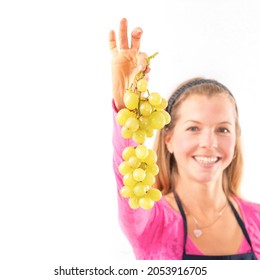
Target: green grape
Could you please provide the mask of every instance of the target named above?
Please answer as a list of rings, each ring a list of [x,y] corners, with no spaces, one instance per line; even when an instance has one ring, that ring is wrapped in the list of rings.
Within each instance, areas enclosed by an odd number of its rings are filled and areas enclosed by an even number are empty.
[[[133,192],[137,197],[141,197],[145,195],[147,190],[148,190],[149,187],[148,187],[144,184],[141,182],[137,183],[136,186],[134,186],[133,191]]]
[[[157,162],[157,155],[155,151],[151,149],[148,150],[148,155],[145,159],[144,162],[148,164],[148,165],[152,165]]]
[[[134,196],[132,197],[130,197],[128,201],[129,205],[132,209],[136,209],[139,208],[139,198],[138,198]]]
[[[155,182],[155,177],[152,173],[148,172],[146,172],[146,175],[143,181],[142,182],[148,186],[152,186]]]
[[[140,116],[139,121],[139,127],[144,130],[146,130],[149,126],[150,125],[149,118],[145,116]]]
[[[128,173],[124,175],[123,178],[123,182],[125,186],[131,187],[135,186],[137,182],[134,178],[132,173]]]
[[[125,92],[124,99],[124,103],[126,107],[130,110],[134,110],[134,109],[138,108],[139,100],[139,95],[137,93],[133,92],[127,92],[126,94]]]
[[[153,200],[154,201],[158,201],[160,200],[162,196],[161,191],[158,191],[160,190],[154,188],[150,188],[147,192],[146,198],[147,197]]]
[[[167,111],[163,110],[161,111],[160,112],[164,115],[165,119],[165,125],[169,124],[171,120],[171,116],[170,115]]]
[[[128,162],[129,166],[135,169],[138,168],[139,168],[140,164],[141,166],[141,161],[134,155],[132,156],[130,156],[127,162]]]
[[[144,116],[150,116],[152,112],[153,109],[151,105],[148,101],[141,101],[140,104],[139,110],[141,115]]]
[[[132,197],[134,194],[133,189],[132,187],[124,186],[120,189],[120,193],[122,197],[127,198]]]
[[[138,145],[135,150],[135,153],[138,159],[142,160],[146,158],[148,156],[149,152],[148,148],[144,145]]]
[[[154,129],[151,127],[147,127],[145,131],[146,132],[146,136],[149,138],[153,137],[154,135]]]
[[[132,139],[133,137],[133,140],[139,144],[143,144],[144,143],[146,138],[146,134],[144,130],[142,130],[138,129],[137,131],[133,132]]]
[[[151,92],[148,98],[149,103],[153,106],[155,107],[160,105],[162,100],[162,98],[160,94],[156,92],[152,92],[152,94]]]
[[[144,78],[140,79],[137,83],[137,89],[139,92],[143,92],[147,91],[148,82],[147,79]]]
[[[131,146],[129,146],[125,148],[122,153],[122,157],[126,162],[130,157],[135,155],[135,147]]]
[[[157,130],[162,129],[165,125],[165,118],[162,112],[160,111],[156,111],[152,113],[149,118],[152,129],[153,128]]]
[[[155,177],[159,172],[159,168],[157,164],[155,162],[154,164],[148,165],[147,164],[146,171],[152,173]]]
[[[124,161],[119,165],[118,169],[120,173],[120,174],[125,175],[125,174],[133,172],[133,170],[130,166],[128,162]]]
[[[142,168],[138,168],[133,171],[133,176],[134,180],[139,181],[137,182],[143,181],[146,176],[146,174],[145,170],[142,169]]]
[[[137,130],[138,130],[139,126],[139,122],[137,118],[133,117],[131,117],[127,119],[124,126],[125,127],[129,130],[133,132]]]
[[[133,132],[128,129],[127,128],[123,126],[121,129],[121,134],[123,138],[128,139],[132,137],[133,136]]]
[[[156,110],[163,110],[167,107],[168,103],[168,101],[164,98],[162,96],[161,103],[159,105],[155,106],[156,108]]]
[[[139,206],[144,209],[147,210],[151,209],[151,207],[152,209],[154,205],[154,201],[148,197],[142,197],[144,198],[140,198],[139,201]]]
[[[126,120],[132,116],[133,116],[133,112],[132,112],[128,110],[130,109],[124,108],[122,109],[117,113],[116,118],[117,123],[122,126],[125,124]]]

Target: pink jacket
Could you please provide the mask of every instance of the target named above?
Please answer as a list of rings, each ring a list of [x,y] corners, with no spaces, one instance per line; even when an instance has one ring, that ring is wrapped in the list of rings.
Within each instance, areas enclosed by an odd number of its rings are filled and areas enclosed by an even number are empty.
[[[122,138],[120,131],[121,127],[116,123],[115,118],[117,112],[113,102],[113,118],[114,122],[113,141],[114,152],[113,157],[113,166],[117,184],[118,196],[118,206],[119,222],[122,229],[132,246],[136,259],[149,260],[178,260],[182,259],[183,248],[184,244],[184,234],[183,221],[181,215],[172,209],[163,196],[160,201],[156,202],[153,208],[147,211],[140,208],[136,210],[131,209],[128,204],[128,200],[122,197],[118,192],[123,185],[122,176],[118,171],[118,166],[123,160],[121,155],[124,147],[137,144],[133,141]],[[260,259],[260,205],[255,203],[249,202],[236,197],[243,219],[251,240],[254,252],[257,258]],[[190,254],[203,254],[198,250],[189,237],[186,246],[186,252]],[[245,240],[244,240],[238,253],[244,253],[251,249]]]

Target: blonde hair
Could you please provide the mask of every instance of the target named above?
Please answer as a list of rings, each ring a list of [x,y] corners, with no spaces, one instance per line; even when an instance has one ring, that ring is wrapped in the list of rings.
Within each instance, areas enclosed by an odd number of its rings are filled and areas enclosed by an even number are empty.
[[[165,143],[165,136],[172,132],[178,119],[178,113],[181,105],[191,94],[199,94],[210,97],[223,95],[227,97],[231,102],[234,105],[236,122],[236,141],[233,160],[224,171],[223,176],[223,189],[227,195],[233,194],[239,196],[240,183],[242,179],[243,163],[242,147],[240,134],[241,134],[238,116],[237,104],[233,96],[228,89],[221,84],[214,80],[206,80],[202,78],[194,78],[183,83],[176,89],[171,98],[181,89],[181,94],[177,96],[176,100],[169,110],[171,117],[171,123],[157,133],[154,144],[154,149],[157,153],[158,159],[157,163],[159,167],[160,171],[156,178],[155,187],[161,190],[164,195],[175,190],[175,184],[178,174],[177,164],[173,155],[169,152]],[[196,84],[196,81],[200,81],[202,80],[209,82],[205,82]],[[193,86],[189,86],[190,83]]]

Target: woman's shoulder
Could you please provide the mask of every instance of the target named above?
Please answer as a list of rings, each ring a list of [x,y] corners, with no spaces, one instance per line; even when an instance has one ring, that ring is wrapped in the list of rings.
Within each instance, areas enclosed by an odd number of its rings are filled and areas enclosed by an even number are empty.
[[[239,203],[240,204],[244,207],[249,209],[256,210],[260,211],[260,203],[254,202],[244,198],[238,197],[236,197],[236,199]]]
[[[259,225],[260,227],[260,203],[255,202],[247,200],[247,199],[239,197],[234,197],[234,198],[238,204],[242,212],[247,218],[254,219]]]

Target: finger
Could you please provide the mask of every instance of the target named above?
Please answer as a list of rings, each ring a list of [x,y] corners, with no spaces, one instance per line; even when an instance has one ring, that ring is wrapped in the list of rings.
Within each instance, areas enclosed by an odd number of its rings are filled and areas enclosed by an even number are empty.
[[[151,68],[149,66],[145,69],[144,73],[147,74],[150,72]]]
[[[139,50],[140,46],[140,40],[143,32],[141,28],[137,27],[139,28],[135,28],[132,33],[131,36],[132,36],[131,41],[131,48],[138,50]]]
[[[145,75],[149,73],[151,70],[152,69],[148,66],[146,67],[142,65],[138,65],[140,66],[138,68],[139,72],[143,72]]]
[[[120,22],[119,36],[120,48],[123,49],[128,49],[128,44],[127,27],[127,22],[126,18],[123,18]]]
[[[109,47],[112,53],[117,52],[116,36],[114,30],[111,30],[109,33]]]
[[[146,53],[140,52],[138,58],[138,62],[139,70],[143,71],[144,70],[146,69],[148,64],[147,61],[147,57],[148,57]]]

